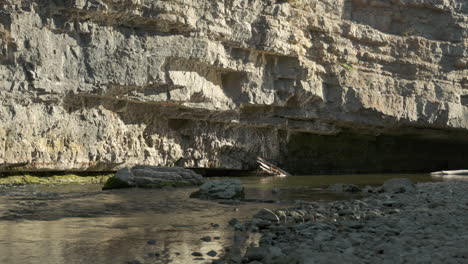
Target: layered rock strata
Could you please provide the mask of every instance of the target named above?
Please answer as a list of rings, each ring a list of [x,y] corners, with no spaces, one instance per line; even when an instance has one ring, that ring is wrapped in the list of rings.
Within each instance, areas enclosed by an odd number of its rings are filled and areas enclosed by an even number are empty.
[[[248,170],[255,166],[255,157],[259,155],[276,162],[293,172],[328,171],[333,168],[344,171],[451,169],[460,167],[468,161],[468,2],[464,0],[299,0],[291,1],[255,0],[185,0],[163,1],[141,0],[104,0],[30,1],[0,0],[0,171],[23,170],[114,170],[136,164]]]

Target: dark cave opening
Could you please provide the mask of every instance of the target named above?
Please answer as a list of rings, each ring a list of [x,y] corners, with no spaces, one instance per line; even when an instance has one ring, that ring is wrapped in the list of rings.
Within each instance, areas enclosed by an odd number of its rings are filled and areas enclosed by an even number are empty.
[[[439,139],[414,136],[394,135],[368,135],[353,133],[343,133],[331,136],[302,133],[297,133],[289,136],[289,141],[286,143],[282,165],[285,169],[295,174],[336,174],[359,173],[424,173],[441,170],[464,169],[468,168],[468,144],[467,140],[453,138]]]

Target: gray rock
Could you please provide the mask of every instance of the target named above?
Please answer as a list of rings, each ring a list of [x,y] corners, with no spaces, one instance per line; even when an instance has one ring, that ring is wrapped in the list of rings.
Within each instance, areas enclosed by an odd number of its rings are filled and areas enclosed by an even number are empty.
[[[383,201],[382,204],[383,205],[387,207],[398,208],[403,206],[403,203],[399,201],[389,200],[387,201]]]
[[[156,240],[150,239],[152,240],[148,240],[147,243],[149,245],[156,245]]]
[[[205,242],[210,242],[212,240],[210,236],[205,236],[200,239],[201,240]]]
[[[253,217],[252,224],[260,229],[264,229],[272,225],[272,221],[258,218],[254,218]],[[275,222],[278,220],[274,220]]]
[[[275,222],[279,222],[280,220],[278,216],[275,213],[268,209],[264,208],[263,208],[254,215],[253,218],[255,218],[263,220]]]
[[[415,189],[413,182],[411,180],[404,178],[394,178],[396,179],[392,179],[385,181],[382,187],[385,192],[399,193],[410,192],[414,191]]]
[[[167,186],[181,186],[198,185],[203,182],[203,177],[200,175],[188,169],[177,167],[167,167],[145,166],[135,166],[130,169],[124,168],[119,170],[114,177],[110,178],[105,184],[103,188],[104,190],[109,189],[131,187],[154,188],[161,188]]]
[[[261,261],[269,256],[269,252],[268,248],[264,247],[251,247],[247,249],[245,256],[249,261]]]
[[[230,226],[234,226],[239,223],[241,222],[237,219],[235,218],[232,219],[228,222]]]
[[[269,248],[268,246],[269,257],[274,258],[280,257],[285,255],[284,254],[281,249],[281,248],[274,246],[270,246]]]
[[[191,198],[210,199],[240,199],[244,197],[244,188],[239,180],[235,179],[224,179],[222,180],[217,180],[209,181],[200,186],[200,189],[190,195]]]

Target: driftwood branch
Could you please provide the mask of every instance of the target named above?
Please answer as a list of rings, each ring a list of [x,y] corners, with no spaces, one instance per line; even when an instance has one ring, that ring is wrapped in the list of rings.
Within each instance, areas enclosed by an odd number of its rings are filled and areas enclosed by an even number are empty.
[[[261,157],[257,157],[257,161],[259,165],[260,170],[261,170],[267,174],[271,175],[276,176],[282,177],[291,176],[291,174],[283,170],[271,163],[267,161]]]

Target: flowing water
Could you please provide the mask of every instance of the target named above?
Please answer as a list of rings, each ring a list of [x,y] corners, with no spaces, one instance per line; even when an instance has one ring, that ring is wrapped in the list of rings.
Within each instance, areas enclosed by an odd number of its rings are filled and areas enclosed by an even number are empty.
[[[6,187],[0,188],[0,263],[12,264],[35,263],[61,264],[88,263],[125,263],[133,261],[143,263],[211,263],[212,258],[205,254],[212,250],[222,254],[223,248],[231,244],[232,228],[228,226],[228,221],[233,218],[242,220],[249,218],[262,207],[272,209],[290,206],[294,200],[329,200],[350,198],[343,195],[331,193],[323,188],[331,184],[340,183],[351,183],[359,185],[378,185],[391,178],[403,177],[410,178],[415,182],[434,181],[429,175],[353,175],[329,176],[293,176],[284,178],[262,177],[240,177],[246,188],[246,198],[279,201],[281,203],[243,203],[236,205],[225,205],[214,202],[190,199],[189,194],[198,188],[156,189],[128,189],[101,191],[101,185],[79,185]],[[207,235],[213,238],[209,243],[199,239]],[[201,252],[203,257],[192,256],[192,252]]]

